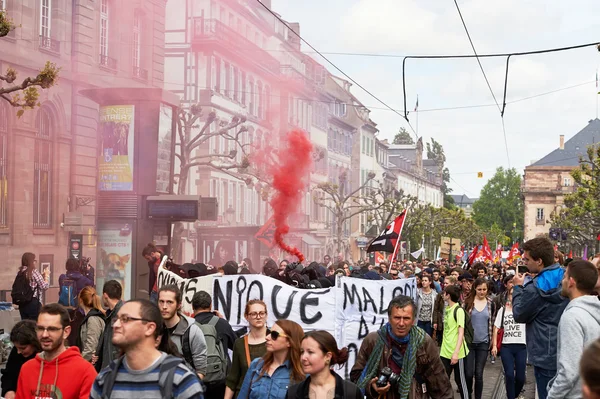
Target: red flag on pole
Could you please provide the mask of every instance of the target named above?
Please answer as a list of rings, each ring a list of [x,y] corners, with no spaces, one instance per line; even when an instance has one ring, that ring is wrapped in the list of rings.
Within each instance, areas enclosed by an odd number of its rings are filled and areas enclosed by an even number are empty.
[[[573,254],[571,249],[568,256],[568,257],[572,259],[573,258]]]
[[[489,246],[486,236],[484,234],[483,243],[483,255],[486,260],[492,261],[493,259],[490,247]]]
[[[469,256],[467,260],[467,264],[470,266],[473,263],[477,256],[479,246],[477,245],[475,245],[472,252]]]
[[[512,262],[516,257],[520,256],[519,247],[519,243],[517,242],[515,242],[512,247],[510,251],[508,256],[508,260]]]
[[[407,211],[405,209],[391,224],[387,226],[384,232],[383,232],[368,245],[366,252],[376,252],[376,251],[392,253],[396,254],[400,240],[401,233],[406,215]],[[392,258],[394,261],[395,257]]]

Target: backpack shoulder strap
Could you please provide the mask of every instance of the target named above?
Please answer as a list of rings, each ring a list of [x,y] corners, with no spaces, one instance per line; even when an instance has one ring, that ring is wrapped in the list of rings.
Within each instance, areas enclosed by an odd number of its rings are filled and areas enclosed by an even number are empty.
[[[216,328],[216,326],[219,320],[219,317],[213,315],[211,319],[209,320],[208,325],[210,325]]]
[[[186,330],[183,335],[181,343],[182,347],[182,354],[186,362],[188,363],[190,367],[194,368],[195,366],[193,360],[193,358],[190,343],[190,331],[192,326],[190,325]]]
[[[251,360],[249,349],[249,334],[244,336],[245,355],[246,356],[247,364],[248,368],[250,366]]]
[[[117,377],[118,372],[122,362],[122,357],[120,357],[110,364],[110,370],[105,374],[104,383],[102,389],[101,399],[110,399],[111,394]]]
[[[182,363],[182,359],[174,356],[168,355],[161,364],[159,372],[159,386],[161,394],[164,399],[169,399],[173,398],[173,389],[174,377],[177,367]]]

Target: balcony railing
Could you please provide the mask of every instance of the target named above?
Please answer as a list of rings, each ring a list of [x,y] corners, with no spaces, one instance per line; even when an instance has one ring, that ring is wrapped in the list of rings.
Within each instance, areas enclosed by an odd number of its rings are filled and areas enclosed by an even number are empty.
[[[40,35],[39,38],[39,47],[42,49],[48,50],[57,53],[61,52],[60,51],[60,41],[58,41],[49,37],[44,36]]]
[[[193,41],[210,40],[217,40],[226,42],[230,45],[235,48],[236,52],[256,62],[260,65],[274,74],[279,74],[279,63],[273,56],[261,48],[255,43],[247,39],[238,32],[219,21],[214,19],[207,19],[200,17],[196,17],[193,21]]]
[[[148,71],[139,67],[135,67],[134,65],[133,70],[133,76],[136,78],[146,81],[148,80]]]
[[[106,55],[100,54],[100,65],[110,69],[116,70],[117,68],[117,60]]]

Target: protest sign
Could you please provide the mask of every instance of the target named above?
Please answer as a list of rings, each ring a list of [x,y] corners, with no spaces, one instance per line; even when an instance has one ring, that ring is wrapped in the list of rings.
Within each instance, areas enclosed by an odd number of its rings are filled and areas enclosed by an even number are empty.
[[[205,291],[212,294],[212,285],[213,275],[185,279],[159,266],[157,281],[157,287],[159,288],[165,285],[174,284],[178,286],[182,293],[182,312],[187,315],[193,315],[193,310],[191,302],[195,293],[199,291]]]
[[[355,361],[363,339],[370,333],[379,330],[388,320],[387,311],[389,302],[397,295],[407,295],[416,300],[416,282],[415,278],[396,280],[369,280],[347,277],[337,277],[335,293],[336,297],[335,317],[336,331],[335,336],[339,347],[348,347],[349,353],[349,360],[341,375],[348,379],[350,370]]]
[[[295,288],[273,278],[261,275],[236,275],[215,277],[213,281],[213,309],[220,311],[235,330],[248,325],[244,317],[244,311],[247,302],[252,299],[261,299],[267,304],[268,314],[267,326],[271,326],[277,319],[285,319],[294,321],[301,325],[305,331],[320,329],[328,331],[335,336],[335,322],[334,318],[335,300],[333,288],[319,289],[301,289]]]
[[[415,278],[396,280],[367,280],[356,278],[338,277],[334,287],[322,289],[298,289],[273,278],[261,275],[218,275],[185,279],[160,267],[158,275],[158,287],[168,284],[175,284],[182,290],[183,300],[182,310],[187,314],[192,314],[191,301],[196,292],[203,290],[211,294],[213,301],[213,310],[218,310],[235,330],[247,327],[248,323],[244,317],[245,304],[251,299],[261,299],[266,303],[268,312],[267,326],[272,326],[278,318],[296,321],[306,331],[317,330],[326,330],[335,337],[339,347],[348,346],[350,357],[346,365],[340,370],[335,369],[343,378],[348,378],[363,339],[370,333],[376,331],[387,322],[387,307],[392,298],[398,295],[406,295],[416,299],[417,291]]]

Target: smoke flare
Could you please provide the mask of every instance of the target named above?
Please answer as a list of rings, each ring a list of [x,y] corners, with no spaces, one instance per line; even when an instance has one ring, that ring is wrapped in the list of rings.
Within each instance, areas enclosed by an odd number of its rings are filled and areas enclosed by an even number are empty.
[[[312,151],[313,147],[306,133],[301,130],[293,130],[284,137],[287,142],[285,150],[279,152],[279,165],[274,166],[272,171],[273,177],[273,187],[276,192],[270,203],[274,213],[274,221],[276,228],[274,236],[275,243],[283,250],[298,257],[299,262],[303,262],[305,258],[300,249],[287,245],[284,241],[284,237],[290,230],[288,219],[298,208],[303,197],[312,162]]]

